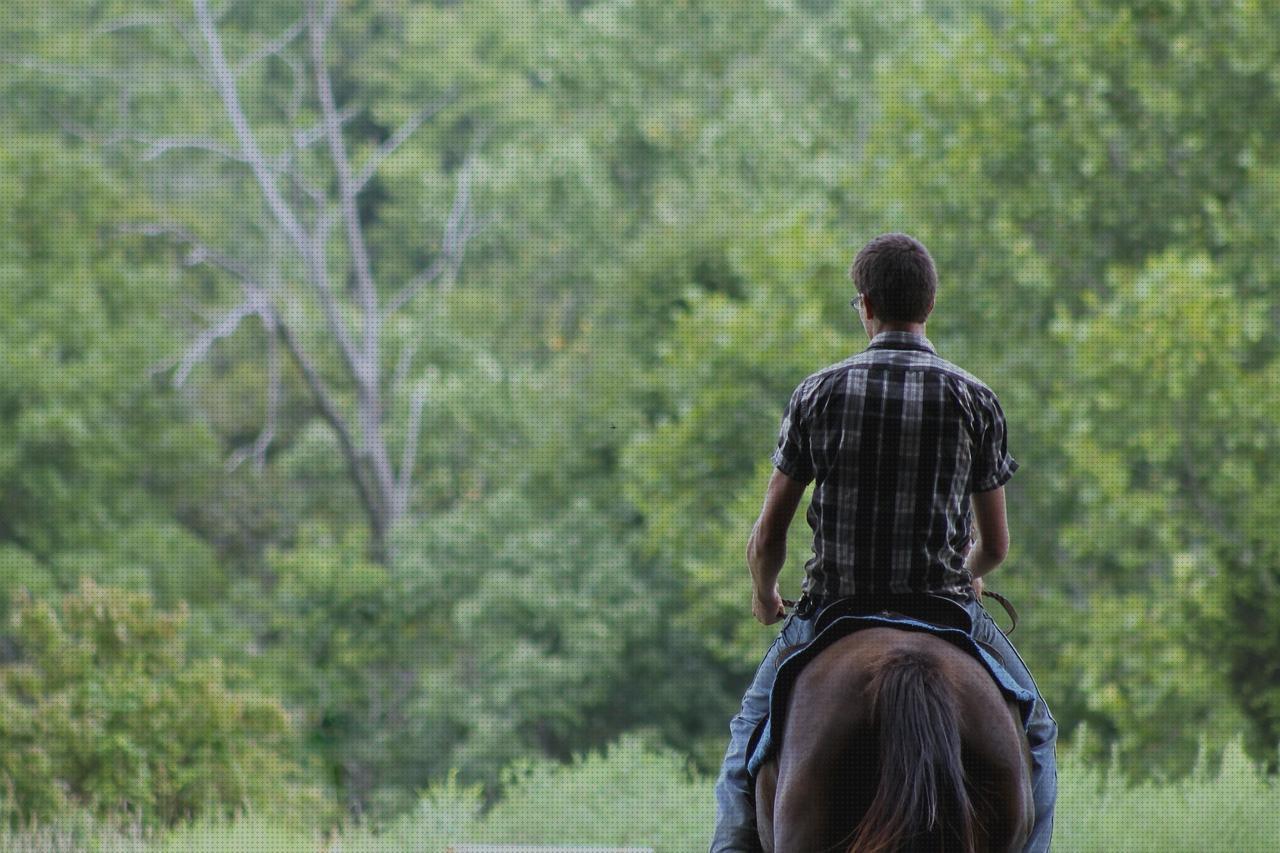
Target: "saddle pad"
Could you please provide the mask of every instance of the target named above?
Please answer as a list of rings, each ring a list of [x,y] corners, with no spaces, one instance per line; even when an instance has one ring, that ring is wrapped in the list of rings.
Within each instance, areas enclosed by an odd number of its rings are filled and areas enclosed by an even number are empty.
[[[841,616],[830,623],[806,645],[784,659],[779,665],[776,679],[770,695],[770,711],[757,727],[750,740],[747,751],[747,770],[753,781],[761,766],[772,757],[781,741],[790,692],[804,666],[835,641],[864,628],[879,626],[930,633],[950,642],[970,654],[985,666],[1002,692],[1018,704],[1024,729],[1034,706],[1034,695],[1019,685],[1002,665],[984,648],[967,633],[955,628],[937,626],[908,617],[893,615],[875,614],[856,616]]]

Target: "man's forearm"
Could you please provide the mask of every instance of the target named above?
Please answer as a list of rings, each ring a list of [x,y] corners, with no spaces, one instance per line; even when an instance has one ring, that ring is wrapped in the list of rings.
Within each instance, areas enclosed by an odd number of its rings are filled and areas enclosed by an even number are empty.
[[[1005,509],[1004,486],[972,495],[972,506],[977,529],[975,539],[965,561],[965,567],[975,579],[985,576],[999,566],[1005,558],[1009,547],[1009,535]]]
[[[754,531],[748,545],[747,558],[755,590],[773,590],[785,562],[786,552],[786,538],[773,541],[763,541]]]

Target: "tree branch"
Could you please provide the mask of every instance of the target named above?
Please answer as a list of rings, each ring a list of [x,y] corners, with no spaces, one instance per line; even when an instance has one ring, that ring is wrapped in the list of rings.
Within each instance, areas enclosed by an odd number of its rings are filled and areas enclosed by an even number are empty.
[[[378,299],[358,210],[353,175],[342,132],[342,127],[334,98],[325,55],[326,38],[337,7],[335,0],[326,0],[324,11],[320,13],[317,0],[310,0],[307,8],[313,70],[318,98],[321,106],[325,134],[337,175],[341,210],[361,305],[365,315],[364,353],[376,352],[378,315]]]
[[[310,255],[313,249],[292,211],[278,192],[274,175],[257,143],[239,98],[234,74],[229,67],[220,38],[208,7],[208,0],[193,0],[198,24],[207,46],[207,55],[213,85],[222,100],[245,159],[253,170],[270,209],[281,226],[297,244],[304,257]]]
[[[244,299],[212,327],[201,334],[182,359],[174,384],[181,385],[195,365],[217,340],[230,334],[246,316],[257,315],[272,334],[278,335],[300,370],[322,415],[335,432],[360,498],[376,536],[380,538],[385,532],[383,509],[369,483],[354,442],[350,426],[342,416],[321,376],[276,309],[265,289],[247,267],[239,261],[200,244],[190,233],[179,227],[162,225],[129,226],[125,230],[150,236],[168,236],[193,245],[184,261],[187,265],[210,264],[236,276],[244,293]],[[268,392],[268,422],[254,446],[254,452],[264,454],[274,435],[274,413],[279,407],[279,363],[273,368],[269,363],[269,373],[275,373],[276,390]]]
[[[355,181],[355,190],[358,194],[372,180],[381,164],[412,136],[414,132],[456,99],[458,91],[455,86],[441,98],[414,114],[399,128],[371,155]]]
[[[347,363],[354,370],[358,369],[357,354],[338,309],[328,281],[324,253],[323,234],[317,235],[320,239],[313,239],[302,226],[276,186],[275,176],[260,149],[239,100],[234,75],[228,65],[221,41],[208,6],[208,0],[193,0],[198,24],[207,46],[208,67],[212,84],[220,96],[239,143],[244,158],[252,170],[272,214],[293,243],[306,264],[314,287],[318,290],[327,321]]]
[[[433,367],[428,370],[427,378],[416,387],[411,398],[407,430],[403,448],[396,492],[398,516],[407,510],[410,486],[415,465],[423,415],[429,392],[429,387],[438,375],[438,371]]]
[[[246,294],[244,300],[225,314],[218,322],[201,333],[185,353],[179,364],[173,380],[175,387],[182,387],[196,365],[203,360],[216,341],[228,337],[234,333],[243,319],[259,313],[261,307],[254,302],[250,295]]]
[[[480,223],[476,219],[470,203],[470,173],[472,161],[470,159],[459,169],[458,186],[453,205],[446,223],[440,253],[426,270],[416,276],[391,298],[386,310],[388,317],[412,301],[422,289],[447,273],[450,278],[455,277],[460,266],[467,242],[478,232]]]
[[[239,76],[259,61],[278,54],[285,50],[305,29],[305,20],[299,20],[292,25],[280,36],[274,40],[267,43],[241,60],[234,69],[235,76]]]
[[[305,150],[325,139],[325,123],[321,121],[307,129],[294,131],[293,138],[295,146],[300,150]],[[344,126],[361,113],[362,108],[350,105],[339,110],[338,117],[339,123]]]
[[[86,142],[104,147],[110,147],[130,138],[128,133],[118,130],[114,131],[109,135],[102,134],[90,127],[81,124],[55,110],[49,110],[48,114],[54,118],[64,132],[71,136]]]
[[[200,333],[177,363],[173,381],[175,387],[182,387],[197,364],[202,361],[216,342],[233,334],[245,318],[271,311],[271,305],[262,288],[256,283],[252,271],[240,261],[204,246],[189,232],[179,226],[152,224],[122,226],[120,231],[148,236],[165,236],[191,245],[182,262],[187,266],[209,264],[230,273],[239,280],[243,294],[242,300],[219,319]]]
[[[56,62],[37,56],[14,54],[7,51],[0,51],[0,63],[12,65],[47,75],[68,77],[79,80],[101,80],[123,85],[134,79],[130,74],[112,69],[85,67]]]
[[[284,172],[295,188],[301,191],[312,203],[319,210],[323,210],[330,203],[327,194],[306,180],[297,166],[296,161],[292,159],[285,164]],[[312,235],[312,240],[320,241],[320,232],[318,228]],[[326,234],[328,227],[323,229]]]
[[[388,383],[388,387],[394,389],[402,382],[407,374],[413,359],[419,347],[418,339],[411,337],[402,348]]]
[[[177,243],[186,244],[189,248],[183,260],[184,265],[191,266],[207,263],[222,269],[242,281],[256,281],[256,276],[249,266],[242,261],[203,244],[196,235],[179,225],[160,223],[138,223],[119,226],[120,232],[149,237],[166,237]]]
[[[238,162],[247,163],[240,153],[224,145],[216,140],[200,137],[173,137],[150,141],[148,149],[142,154],[142,161],[148,162],[156,159],[171,151],[182,149],[191,149],[208,151]],[[137,140],[141,142],[147,142],[143,139]]]
[[[357,205],[354,180],[330,79],[326,57],[326,40],[337,9],[337,0],[326,0],[322,12],[318,0],[308,0],[308,23],[312,68],[331,158],[336,172],[339,194],[339,209],[345,229],[352,268],[355,274],[357,297],[363,317],[363,334],[354,369],[357,388],[357,408],[363,446],[368,455],[379,496],[386,501],[390,516],[383,520],[388,524],[396,517],[397,506],[395,473],[383,434],[383,404],[381,396],[381,350],[380,341],[383,318],[379,308],[379,299]],[[384,544],[383,529],[377,538]]]
[[[360,499],[365,508],[376,538],[385,534],[382,509],[368,480],[353,440],[350,428],[329,395],[318,372],[294,337],[290,328],[277,319],[276,328],[290,354],[302,373],[324,418],[333,428],[350,471]]]

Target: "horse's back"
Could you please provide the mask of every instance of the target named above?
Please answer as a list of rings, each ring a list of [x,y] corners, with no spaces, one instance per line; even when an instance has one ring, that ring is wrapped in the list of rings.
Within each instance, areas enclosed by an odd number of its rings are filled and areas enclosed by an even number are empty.
[[[919,687],[937,696],[959,733],[959,749],[969,796],[977,817],[975,825],[979,850],[1019,849],[1034,819],[1030,785],[1030,759],[1016,706],[1004,697],[985,668],[971,656],[945,640],[925,633],[877,627],[864,629],[835,641],[801,671],[790,697],[776,776],[771,771],[762,794],[777,785],[772,809],[761,803],[761,829],[779,842],[778,850],[821,849],[847,841],[875,798],[880,784],[881,732],[887,730],[875,715],[876,699],[889,672],[916,669]],[[911,708],[894,707],[893,715],[919,710],[914,699]],[[935,729],[943,724],[934,721],[927,723]]]

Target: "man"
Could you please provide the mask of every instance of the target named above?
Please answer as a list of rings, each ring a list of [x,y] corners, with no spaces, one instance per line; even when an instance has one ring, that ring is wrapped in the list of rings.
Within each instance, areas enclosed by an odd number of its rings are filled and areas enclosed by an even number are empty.
[[[871,343],[866,351],[811,375],[796,388],[785,411],[773,460],[776,469],[746,551],[753,581],[752,614],[766,626],[786,615],[776,582],[785,560],[787,530],[809,481],[816,482],[807,517],[815,538],[801,598],[766,654],[731,726],[730,742],[716,787],[717,821],[711,852],[760,850],[745,753],[751,733],[766,714],[780,650],[810,641],[818,609],[837,597],[930,592],[962,603],[972,618],[974,638],[988,645],[1016,681],[1037,696],[1027,730],[1032,752],[1036,824],[1025,851],[1048,851],[1056,791],[1055,743],[1058,729],[1025,664],[980,603],[981,580],[1002,562],[1009,546],[1003,487],[1018,466],[1007,450],[1005,417],[994,393],[978,379],[939,357],[924,330],[934,304],[938,276],[925,246],[905,234],[877,236],[859,252],[849,273],[858,292],[852,301]]]

